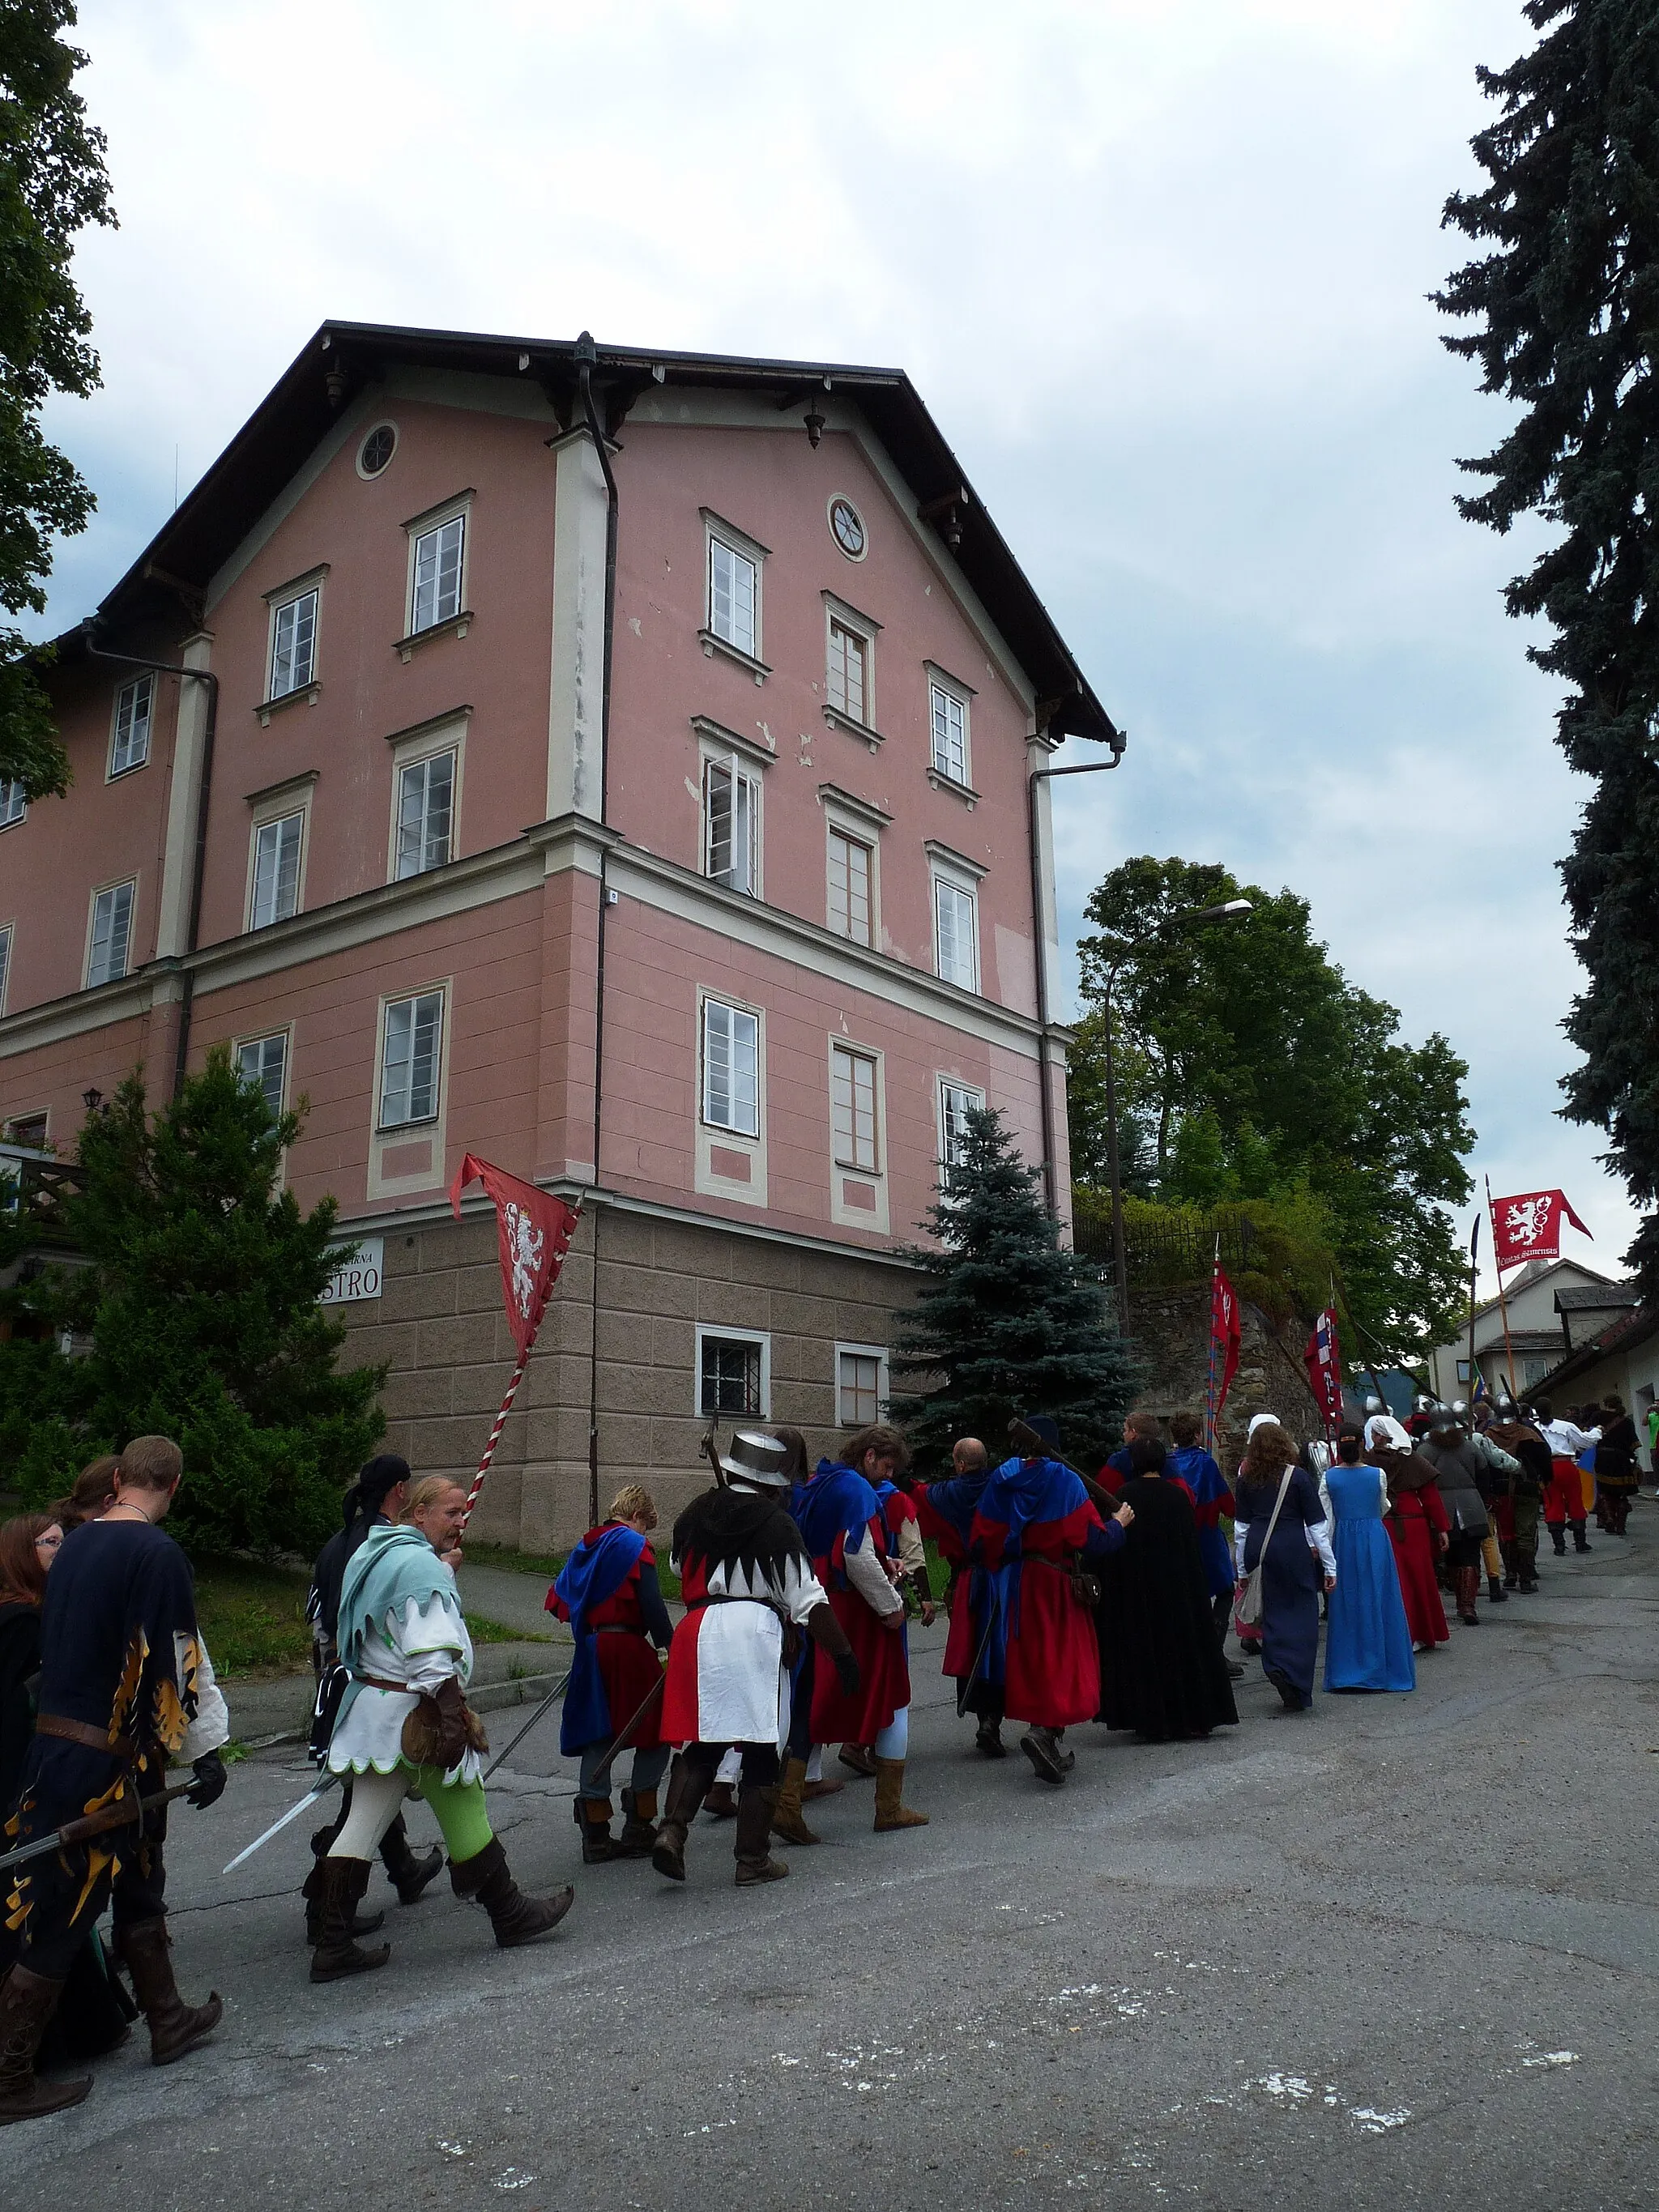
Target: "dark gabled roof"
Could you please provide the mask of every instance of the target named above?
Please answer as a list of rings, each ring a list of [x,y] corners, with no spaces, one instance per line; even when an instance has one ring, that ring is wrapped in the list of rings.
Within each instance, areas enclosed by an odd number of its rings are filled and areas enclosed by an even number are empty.
[[[1583,1310],[1613,1310],[1634,1307],[1638,1302],[1638,1293],[1634,1284],[1614,1283],[1603,1285],[1571,1287],[1556,1291],[1553,1303],[1557,1312]]]
[[[1552,1389],[1570,1381],[1619,1352],[1632,1349],[1659,1331],[1659,1306],[1638,1305],[1634,1310],[1622,1315],[1561,1360],[1551,1371],[1530,1387],[1538,1395],[1549,1396]]]
[[[576,413],[576,341],[555,341],[345,322],[325,323],[99,608],[106,631],[168,614],[201,592],[258,515],[277,496],[356,392],[393,365],[526,379],[542,386],[561,423],[568,427]],[[657,386],[722,388],[772,394],[780,410],[807,407],[826,391],[854,397],[915,497],[919,512],[954,544],[954,556],[1036,688],[1041,723],[1054,736],[1074,735],[1122,748],[1123,741],[904,372],[892,369],[597,346],[592,379],[595,400],[614,436],[637,398]]]

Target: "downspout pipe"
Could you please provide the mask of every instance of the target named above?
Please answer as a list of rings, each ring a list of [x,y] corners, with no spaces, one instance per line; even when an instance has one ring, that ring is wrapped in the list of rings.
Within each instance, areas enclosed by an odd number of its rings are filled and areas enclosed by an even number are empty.
[[[128,653],[107,652],[92,642],[96,617],[82,625],[85,648],[90,657],[107,662],[198,680],[209,687],[196,811],[191,894],[184,951],[188,957],[198,950],[207,853],[208,829],[220,688],[217,672]],[[187,1065],[193,1009],[194,967],[187,964],[184,969],[179,1026],[170,1097],[176,1097],[182,1086]]]
[[[600,727],[599,820],[603,827],[608,821],[609,732],[611,713],[619,496],[605,432],[598,415],[592,387],[592,374],[597,364],[597,349],[591,334],[583,331],[574,348],[580,404],[605,479],[607,500]],[[592,1145],[595,1190],[599,1183],[602,1134],[606,942],[609,898],[608,851],[600,844],[595,987],[595,1060]],[[599,1521],[599,1463],[598,1425],[599,1207],[593,1212],[592,1324],[590,1353],[590,1425],[588,1445],[590,1525]]]
[[[1107,772],[1120,766],[1127,744],[1127,732],[1114,731],[1110,738],[1111,758],[1073,766],[1037,769],[1028,775],[1028,834],[1032,889],[1039,1048],[1039,1084],[1042,1153],[1042,1182],[1045,1207],[1052,1219],[1059,1217],[1059,1194],[1056,1187],[1054,1117],[1048,1058],[1051,1024],[1037,803],[1038,785],[1059,777]]]

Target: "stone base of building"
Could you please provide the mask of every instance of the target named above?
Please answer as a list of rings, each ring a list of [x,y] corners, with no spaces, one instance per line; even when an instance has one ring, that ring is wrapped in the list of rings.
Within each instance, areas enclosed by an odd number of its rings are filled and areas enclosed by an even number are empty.
[[[708,1420],[700,1411],[702,1340],[763,1352],[764,1418],[800,1427],[814,1455],[833,1449],[851,1426],[838,1419],[837,1357],[840,1349],[886,1350],[895,1313],[914,1297],[915,1272],[873,1255],[802,1247],[720,1224],[694,1224],[591,1202],[586,1206],[471,1527],[474,1540],[541,1552],[567,1549],[625,1482],[643,1482],[655,1496],[663,1530],[710,1478],[701,1449]],[[444,1473],[470,1485],[511,1374],[516,1352],[503,1311],[494,1214],[385,1230],[381,1296],[337,1309],[349,1330],[343,1362],[386,1364],[386,1449],[402,1453],[417,1474]],[[597,1363],[597,1474],[590,1460],[590,1413]],[[744,1417],[720,1414],[722,1437]]]

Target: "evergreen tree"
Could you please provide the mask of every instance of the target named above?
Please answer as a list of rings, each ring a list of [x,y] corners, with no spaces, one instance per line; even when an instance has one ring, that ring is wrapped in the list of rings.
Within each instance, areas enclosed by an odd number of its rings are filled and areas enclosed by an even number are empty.
[[[87,341],[91,320],[72,276],[76,235],[90,223],[113,225],[101,131],[88,126],[73,79],[88,58],[58,36],[76,21],[71,0],[0,0],[0,612],[44,612],[52,538],[84,530],[94,501],[67,458],[43,437],[42,405],[53,392],[85,398],[100,382],[99,359]],[[28,648],[16,625],[0,621],[0,782],[15,780],[31,799],[67,789],[70,767],[38,673],[47,655]]]
[[[1060,1246],[1055,1225],[1040,1203],[1038,1171],[1024,1166],[996,1111],[969,1112],[960,1163],[946,1169],[945,1184],[925,1224],[937,1242],[907,1253],[927,1279],[916,1304],[899,1315],[892,1366],[901,1375],[922,1378],[926,1388],[892,1398],[890,1410],[925,1462],[941,1463],[957,1437],[981,1437],[994,1463],[1003,1455],[1011,1418],[1045,1413],[1058,1420],[1066,1455],[1103,1455],[1115,1441],[1115,1421],[1129,1402],[1133,1378],[1126,1346],[1111,1324],[1105,1294],[1089,1264]]]
[[[86,1187],[66,1207],[66,1229],[86,1266],[52,1271],[21,1295],[29,1313],[51,1326],[46,1340],[0,1344],[0,1468],[35,1502],[63,1491],[80,1465],[138,1433],[167,1433],[182,1445],[188,1475],[170,1522],[185,1543],[205,1550],[313,1552],[336,1525],[340,1492],[385,1429],[376,1400],[384,1370],[335,1368],[346,1330],[318,1301],[338,1261],[331,1198],[304,1215],[281,1182],[283,1154],[301,1127],[297,1114],[275,1117],[258,1090],[239,1079],[223,1047],[152,1117],[139,1073],[124,1082],[111,1105],[89,1113],[78,1145]],[[65,1356],[56,1340],[66,1329],[91,1348]]]
[[[1496,249],[1453,274],[1436,302],[1480,326],[1443,343],[1480,367],[1482,387],[1518,407],[1510,432],[1489,455],[1461,465],[1489,483],[1460,511],[1502,533],[1528,512],[1554,526],[1547,550],[1505,589],[1511,615],[1544,617],[1554,635],[1528,656],[1565,686],[1557,737],[1571,764],[1595,783],[1563,872],[1577,950],[1590,979],[1565,1026],[1586,1059],[1564,1079],[1568,1118],[1608,1132],[1610,1160],[1648,1215],[1631,1253],[1650,1297],[1659,1291],[1659,513],[1655,496],[1659,434],[1659,6],[1655,0],[1528,0],[1523,13],[1544,37],[1508,70],[1478,72],[1483,92],[1501,104],[1501,117],[1472,142],[1488,186],[1447,201],[1445,224]]]

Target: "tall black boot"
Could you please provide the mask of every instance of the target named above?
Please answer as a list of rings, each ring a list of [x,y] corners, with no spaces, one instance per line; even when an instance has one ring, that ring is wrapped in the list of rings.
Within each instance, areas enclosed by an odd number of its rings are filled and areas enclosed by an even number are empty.
[[[1587,1553],[1594,1548],[1588,1542],[1584,1522],[1581,1520],[1571,1523],[1575,1552]]]
[[[1504,1567],[1504,1586],[1507,1590],[1516,1588],[1519,1578],[1516,1545],[1514,1539],[1500,1540],[1500,1549]]]
[[[1566,1549],[1564,1526],[1560,1524],[1547,1524],[1556,1556],[1565,1556]]]
[[[323,1913],[324,1874],[328,1851],[342,1824],[331,1823],[315,1832],[311,1838],[314,1863],[301,1888],[306,1908],[306,1939],[309,1947],[315,1950],[324,1941]],[[373,1933],[383,1924],[383,1912],[355,1914],[350,1933],[356,1938]],[[393,1826],[402,1827],[401,1817]]]
[[[321,1863],[321,1940],[313,1951],[309,1977],[313,1983],[323,1983],[384,1966],[390,1956],[389,1943],[362,1949],[352,1937],[357,1907],[368,1887],[371,1871],[369,1861],[354,1858],[328,1857]]]
[[[386,1874],[397,1890],[400,1904],[410,1906],[418,1901],[427,1887],[441,1871],[445,1862],[442,1847],[435,1844],[417,1859],[410,1845],[404,1818],[399,1812],[380,1840],[380,1853]],[[367,1933],[380,1924],[381,1916],[376,1915],[366,1922],[361,1921],[356,1933]]]

